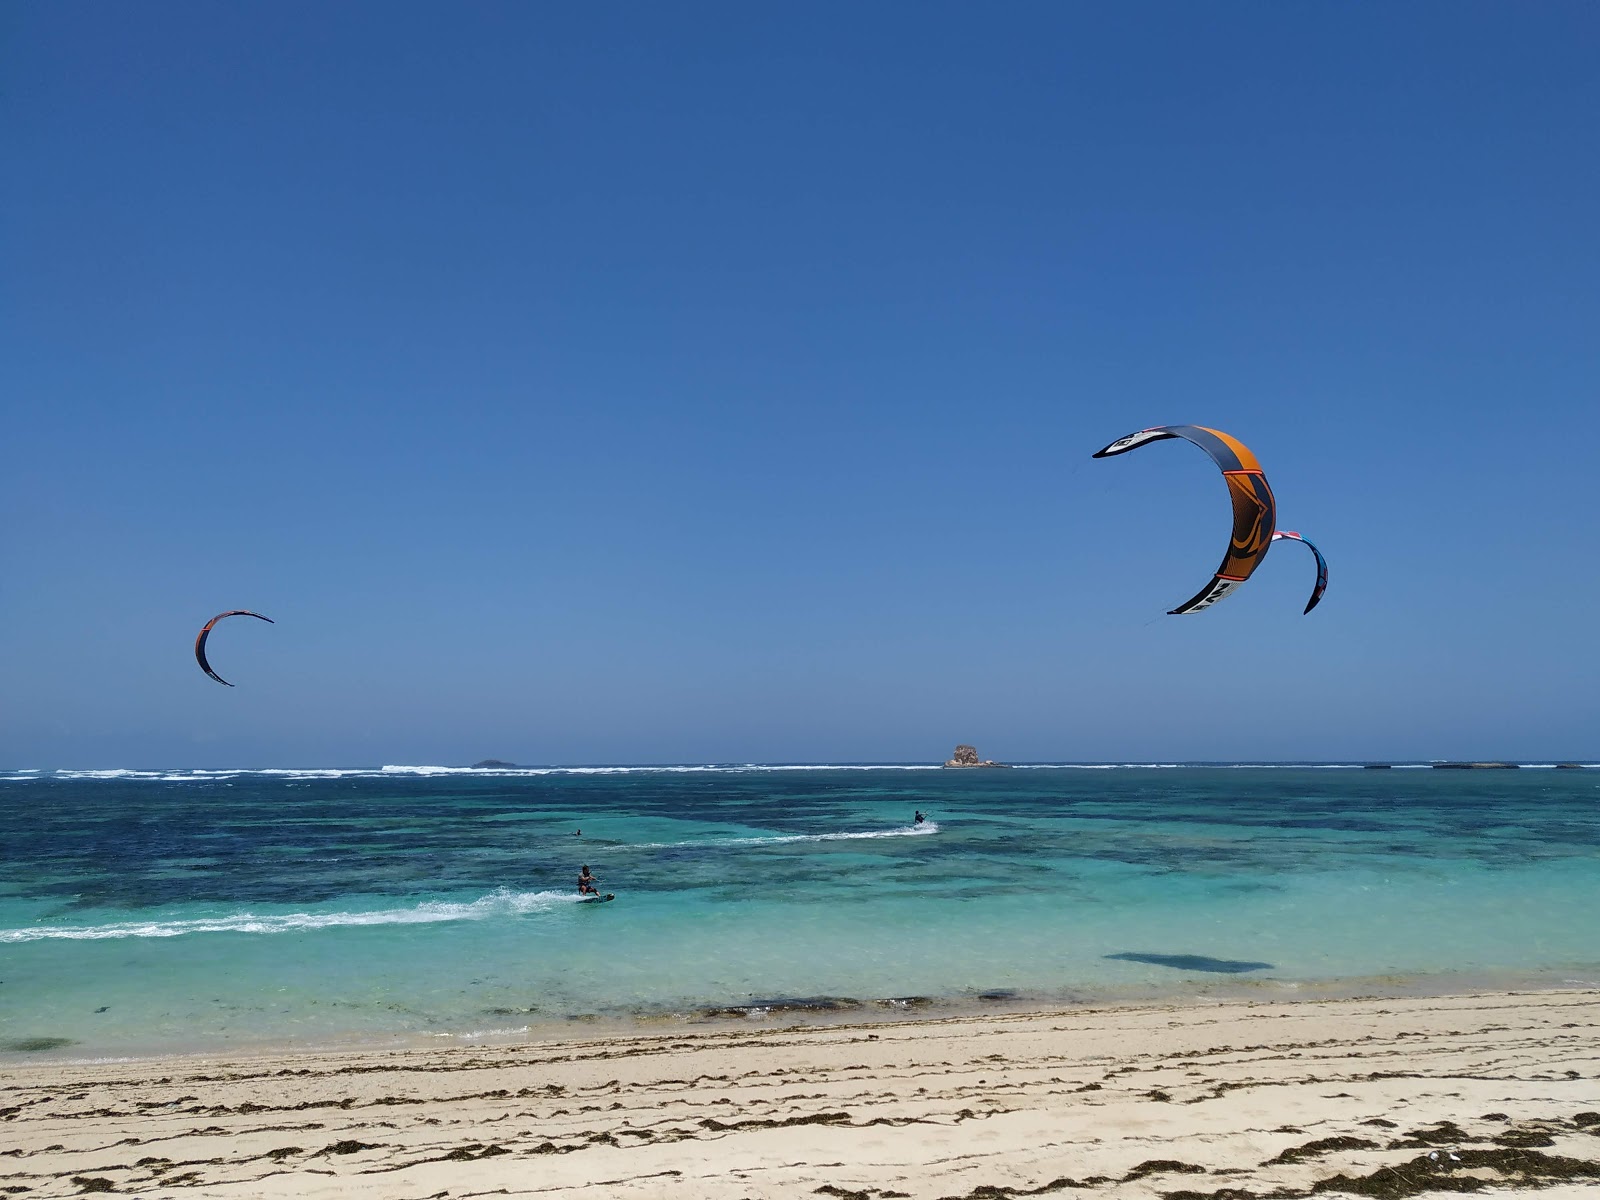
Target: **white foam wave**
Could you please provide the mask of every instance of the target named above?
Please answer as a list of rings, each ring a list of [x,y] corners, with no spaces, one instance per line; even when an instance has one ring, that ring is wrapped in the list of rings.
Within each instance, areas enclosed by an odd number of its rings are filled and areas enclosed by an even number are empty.
[[[1018,769],[1047,770],[1111,770],[1134,769],[1177,769],[1190,764],[1157,762],[1139,763],[1125,762],[1123,763],[1039,763],[1013,764]]]
[[[380,768],[256,768],[156,770],[146,769],[66,769],[51,771],[14,769],[0,779],[30,780],[42,778],[77,781],[122,780],[173,782],[204,782],[250,777],[279,778],[290,780],[367,779],[403,777],[461,777],[476,778],[647,774],[754,773],[785,771],[921,771],[941,769],[935,764],[714,764],[510,767],[490,768],[435,765],[385,765]]]
[[[518,1027],[455,1032],[447,1031],[429,1031],[423,1036],[464,1041],[472,1041],[513,1036],[530,1033],[533,1028],[527,1024]]]
[[[38,926],[0,931],[0,944],[47,940],[100,940],[130,938],[167,938],[202,933],[241,933],[264,934],[293,933],[344,926],[400,925],[487,919],[550,910],[564,904],[576,903],[579,897],[573,892],[513,892],[503,889],[469,902],[427,901],[411,907],[366,911],[306,912],[259,914],[248,911],[212,917],[122,922],[93,926]]]
[[[939,832],[938,822],[927,821],[921,825],[878,831],[842,832],[807,835],[764,835],[728,838],[709,838],[689,841],[646,843],[639,843],[617,849],[661,849],[742,846],[757,846],[926,836]]]
[[[157,779],[162,777],[163,772],[141,771],[125,769],[111,769],[109,770],[59,770],[54,773],[55,777],[61,779],[84,779],[89,780],[112,779]]]
[[[745,764],[718,764],[503,767],[490,768],[435,765],[385,765],[380,768],[252,768],[163,770],[129,769],[66,770],[14,769],[0,776],[0,781],[32,782],[45,779],[95,781],[215,782],[246,778],[276,778],[288,781],[417,777],[517,778],[521,777],[761,773],[784,772],[921,772],[942,770],[938,764]],[[1361,769],[1365,763],[1108,762],[1104,763],[1017,763],[1012,766],[1022,770],[1105,771],[1165,769]],[[1397,769],[1428,769],[1432,762],[1397,762],[1389,764]],[[1553,769],[1558,765],[1551,762],[1517,763],[1527,769]],[[1600,767],[1600,763],[1577,763],[1584,768]]]
[[[384,765],[382,775],[431,775],[504,776],[724,773],[795,771],[906,771],[940,769],[937,764],[747,764],[705,764],[582,766],[512,767],[481,768],[469,767]]]

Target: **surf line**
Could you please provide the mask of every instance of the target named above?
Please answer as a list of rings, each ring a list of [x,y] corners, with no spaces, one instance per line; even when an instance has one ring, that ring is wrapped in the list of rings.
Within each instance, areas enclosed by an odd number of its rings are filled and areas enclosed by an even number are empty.
[[[607,850],[640,850],[727,847],[757,847],[790,844],[928,836],[939,831],[937,822],[928,821],[920,826],[880,831],[864,831],[811,834],[752,836],[730,838],[720,837],[672,842],[622,843],[607,846]]]

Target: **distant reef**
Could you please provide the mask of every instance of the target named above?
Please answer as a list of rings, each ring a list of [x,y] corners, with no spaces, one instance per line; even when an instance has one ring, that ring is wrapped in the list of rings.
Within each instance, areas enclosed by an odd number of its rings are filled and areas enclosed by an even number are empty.
[[[1496,761],[1483,761],[1479,762],[1440,762],[1431,764],[1434,769],[1520,769],[1520,764],[1512,762]]]
[[[988,760],[980,760],[976,749],[970,745],[962,744],[957,746],[951,758],[943,764],[947,768],[1002,768],[1010,765]]]
[[[517,764],[497,759],[484,759],[471,765],[474,768],[515,768]]]

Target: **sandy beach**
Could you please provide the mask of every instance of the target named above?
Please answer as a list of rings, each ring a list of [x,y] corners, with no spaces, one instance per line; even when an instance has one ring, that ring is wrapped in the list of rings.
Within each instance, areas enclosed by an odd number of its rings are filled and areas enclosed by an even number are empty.
[[[0,1079],[0,1191],[32,1198],[95,1193],[199,1197],[391,1197],[397,1200],[478,1196],[723,1198],[834,1197],[989,1200],[1054,1193],[1116,1197],[1391,1196],[1492,1187],[1553,1197],[1592,1195],[1600,1188],[1600,993],[1586,990],[1282,1003],[1193,1003],[990,1015],[837,1027],[704,1026],[646,1035],[569,1038],[490,1048],[189,1057],[11,1068]]]

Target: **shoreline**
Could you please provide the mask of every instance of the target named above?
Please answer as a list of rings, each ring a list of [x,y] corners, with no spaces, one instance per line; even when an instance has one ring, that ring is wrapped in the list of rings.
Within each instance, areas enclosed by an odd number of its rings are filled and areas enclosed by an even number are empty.
[[[573,1029],[564,1037],[427,1048],[228,1052],[103,1062],[42,1061],[0,1068],[0,1109],[9,1148],[0,1158],[0,1184],[41,1198],[95,1191],[200,1197],[458,1197],[477,1194],[733,1199],[819,1195],[972,1200],[1049,1193],[1125,1197],[1302,1196],[1342,1175],[1369,1196],[1467,1190],[1475,1180],[1561,1199],[1600,1185],[1600,988],[1349,999],[1207,999],[817,1024],[736,1025],[615,1034]]]
[[[51,1036],[0,1038],[0,1071],[47,1065],[68,1066],[240,1058],[505,1048],[525,1043],[661,1035],[770,1030],[779,1027],[823,1029],[1001,1017],[1044,1011],[1068,1018],[1072,1013],[1237,1004],[1295,1004],[1363,1000],[1443,999],[1472,995],[1544,993],[1600,989],[1600,962],[1515,971],[1393,972],[1378,975],[1318,978],[1253,977],[1225,972],[1196,974],[1167,988],[1156,984],[1041,991],[1006,987],[952,994],[862,998],[834,995],[744,997],[578,1012],[485,1009],[477,1028],[361,1030],[288,1039],[280,1033],[212,1035],[178,1046],[156,1042],[87,1046],[79,1042],[18,1048],[22,1042],[57,1043]]]

